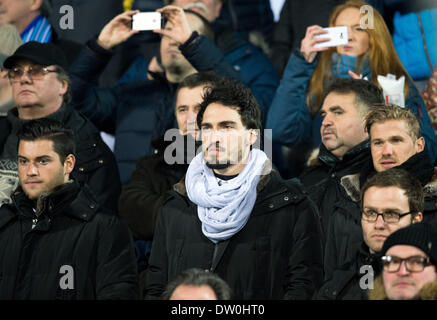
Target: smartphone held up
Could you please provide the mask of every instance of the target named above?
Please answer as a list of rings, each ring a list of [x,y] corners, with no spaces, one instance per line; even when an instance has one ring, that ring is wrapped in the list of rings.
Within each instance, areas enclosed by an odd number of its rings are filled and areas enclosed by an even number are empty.
[[[157,12],[141,12],[132,16],[132,30],[147,31],[162,29],[163,23],[163,21],[161,13]]]
[[[347,44],[348,44],[348,31],[346,26],[336,26],[338,27],[322,28],[329,33],[326,33],[314,36],[314,38],[330,38],[330,40],[317,43],[314,46],[314,48],[330,47],[339,46],[343,46]]]

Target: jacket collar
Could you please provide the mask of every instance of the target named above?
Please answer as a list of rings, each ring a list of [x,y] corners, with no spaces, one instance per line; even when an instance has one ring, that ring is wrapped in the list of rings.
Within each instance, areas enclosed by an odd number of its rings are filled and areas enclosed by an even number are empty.
[[[334,155],[322,144],[319,149],[318,159],[327,166],[332,167],[347,167],[369,157],[370,155],[370,144],[368,140],[366,140],[357,145],[350,150],[344,155],[342,159],[340,159]]]
[[[40,213],[39,216],[47,216],[51,218],[59,214],[67,215],[80,220],[89,221],[94,215],[97,212],[98,206],[85,185],[82,190],[79,183],[73,180],[69,182],[64,184],[48,195],[41,199],[37,209]],[[33,210],[34,206],[34,202],[28,198],[26,194],[19,188],[12,196],[13,202],[18,212],[19,217],[24,218],[33,218],[35,215]]]
[[[18,115],[18,110],[16,107],[8,111],[7,118],[12,128],[12,133],[16,134],[23,124],[31,120],[24,120],[19,118]],[[58,110],[53,113],[46,116],[45,118],[53,119],[58,121],[62,123],[65,123],[69,113],[68,108],[64,103]]]
[[[434,168],[429,159],[428,152],[425,150],[412,156],[406,162],[394,168],[403,169],[413,174],[417,178],[419,179],[424,188],[425,197],[437,197],[437,170]],[[358,202],[360,201],[360,188],[364,183],[368,179],[377,173],[374,168],[371,158],[370,161],[365,163],[364,164],[360,173],[356,174],[347,175],[341,178],[341,185],[353,201]]]

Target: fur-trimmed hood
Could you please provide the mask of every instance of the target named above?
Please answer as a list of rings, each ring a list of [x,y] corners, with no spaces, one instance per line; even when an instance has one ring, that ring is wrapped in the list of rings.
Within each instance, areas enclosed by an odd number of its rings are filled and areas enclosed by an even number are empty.
[[[368,290],[369,300],[388,300],[383,283],[382,279],[382,275],[381,275],[375,279],[374,285],[374,289]],[[419,297],[420,300],[437,300],[437,280],[433,281],[435,282],[428,283],[424,285],[420,292]]]
[[[360,173],[345,176],[341,178],[341,185],[344,189],[348,196],[355,202],[360,202]],[[437,168],[435,168],[434,173],[431,180],[425,185],[423,189],[425,198],[437,198]]]

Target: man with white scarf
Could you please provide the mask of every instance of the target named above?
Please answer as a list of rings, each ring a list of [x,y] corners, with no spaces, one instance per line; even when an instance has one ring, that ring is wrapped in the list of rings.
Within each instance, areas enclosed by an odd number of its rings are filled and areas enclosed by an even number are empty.
[[[250,90],[234,80],[222,80],[206,91],[197,116],[197,122],[201,131],[202,151],[193,159],[183,180],[174,186],[163,205],[157,221],[147,277],[146,298],[153,299],[161,296],[168,282],[172,281],[179,273],[189,268],[195,267],[215,272],[230,285],[236,299],[309,299],[322,280],[322,249],[319,218],[317,210],[297,180],[283,181],[264,152],[253,147],[261,129],[261,112]]]

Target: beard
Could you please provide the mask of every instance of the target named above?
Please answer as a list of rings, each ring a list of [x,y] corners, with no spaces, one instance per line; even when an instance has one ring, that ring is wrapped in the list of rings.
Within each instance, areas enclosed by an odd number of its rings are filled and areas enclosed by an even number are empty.
[[[206,162],[206,166],[211,169],[214,170],[222,170],[226,169],[231,166],[231,163],[216,163]]]

